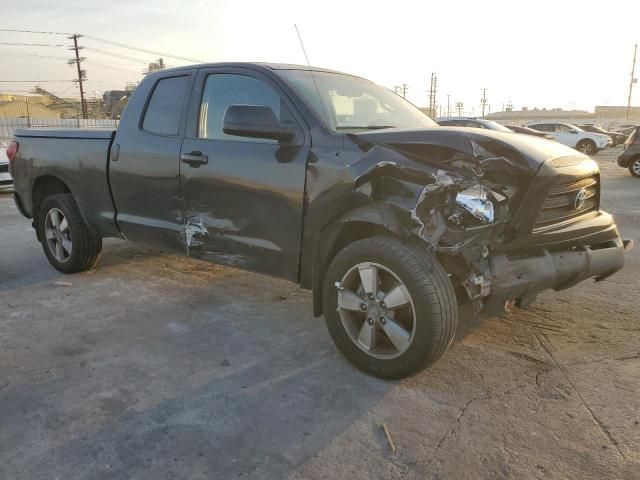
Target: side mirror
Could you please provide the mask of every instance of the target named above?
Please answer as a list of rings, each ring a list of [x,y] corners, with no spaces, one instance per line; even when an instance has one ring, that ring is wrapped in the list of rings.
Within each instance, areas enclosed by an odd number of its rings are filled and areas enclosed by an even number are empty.
[[[223,131],[225,134],[244,137],[280,140],[290,140],[295,137],[297,130],[295,126],[282,124],[281,125],[271,107],[266,106],[246,105],[229,105],[225,113],[223,123]]]

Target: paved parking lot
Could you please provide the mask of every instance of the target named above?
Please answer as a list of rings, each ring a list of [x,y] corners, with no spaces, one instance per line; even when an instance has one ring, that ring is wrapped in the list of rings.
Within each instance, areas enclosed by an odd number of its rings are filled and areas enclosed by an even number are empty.
[[[8,193],[0,196],[0,479],[292,478],[296,479],[495,478],[640,479],[640,314],[637,307],[640,288],[640,249],[633,251],[624,270],[601,284],[584,283],[569,291],[544,293],[530,310],[478,321],[464,315],[455,344],[437,365],[412,378],[397,382],[378,381],[355,370],[335,351],[321,319],[312,318],[310,293],[271,278],[161,254],[122,241],[108,240],[96,270],[66,277],[49,267],[28,221],[18,214]],[[604,208],[614,213],[625,238],[640,239],[640,182],[613,164],[618,148],[596,156],[602,168]],[[381,425],[385,424],[398,451],[392,454]]]

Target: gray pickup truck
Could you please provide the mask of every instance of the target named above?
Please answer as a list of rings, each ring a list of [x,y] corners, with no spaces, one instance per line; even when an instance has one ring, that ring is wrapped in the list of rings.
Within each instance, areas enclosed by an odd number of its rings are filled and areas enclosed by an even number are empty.
[[[61,272],[72,273],[92,268],[100,256],[103,237],[117,237],[204,260],[287,279],[313,291],[314,315],[322,315],[337,346],[356,367],[382,378],[397,378],[409,375],[437,360],[454,340],[459,299],[468,298],[478,311],[529,305],[541,290],[566,288],[586,279],[602,280],[622,268],[630,242],[621,239],[611,216],[600,210],[600,179],[597,164],[585,155],[552,141],[514,133],[440,126],[397,95],[362,78],[327,70],[288,65],[234,63],[202,65],[161,71],[146,77],[132,94],[117,130],[18,130],[8,151],[15,185],[15,201],[21,213],[30,218],[50,264]]]

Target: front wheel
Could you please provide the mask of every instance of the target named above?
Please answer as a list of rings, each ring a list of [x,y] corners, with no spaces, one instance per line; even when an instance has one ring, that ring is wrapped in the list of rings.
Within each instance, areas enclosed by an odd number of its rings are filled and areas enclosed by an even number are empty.
[[[640,178],[640,156],[637,156],[628,167],[629,171],[634,177],[639,178]]]
[[[374,237],[352,243],[337,254],[328,268],[323,285],[323,306],[327,327],[337,347],[353,365],[369,374],[386,379],[402,378],[417,372],[439,359],[454,339],[457,322],[457,307],[455,291],[446,272],[435,258],[423,250],[387,237]]]
[[[73,273],[88,270],[97,263],[102,249],[102,238],[93,236],[89,231],[81,216],[72,194],[56,194],[45,199],[40,209],[38,217],[38,232],[45,254],[51,265],[59,271],[65,273]]]
[[[589,140],[582,140],[577,144],[576,149],[578,150],[586,155],[591,155],[597,152],[597,148],[596,144],[593,141]]]

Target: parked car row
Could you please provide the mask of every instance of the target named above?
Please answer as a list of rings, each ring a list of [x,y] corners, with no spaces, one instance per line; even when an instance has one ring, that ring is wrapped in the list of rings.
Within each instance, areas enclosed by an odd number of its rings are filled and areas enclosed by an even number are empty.
[[[612,144],[611,138],[605,134],[588,132],[575,125],[566,123],[546,122],[540,122],[529,124],[528,127],[533,129],[551,134],[556,141],[576,149],[587,155],[592,155]]]
[[[611,146],[615,146],[624,144],[628,137],[628,135],[620,132],[608,131],[597,125],[591,124],[582,124],[577,126],[585,131],[595,133],[599,133],[608,136],[613,141]]]
[[[588,155],[594,154],[608,146],[616,146],[624,143],[628,136],[621,132],[613,132],[607,131],[597,125],[591,124],[576,125],[567,123],[551,122],[538,122],[530,123],[526,126],[510,125],[505,126],[491,120],[465,117],[436,119],[441,126],[450,126],[480,128],[501,131],[506,131],[537,136],[553,140],[576,149]]]

